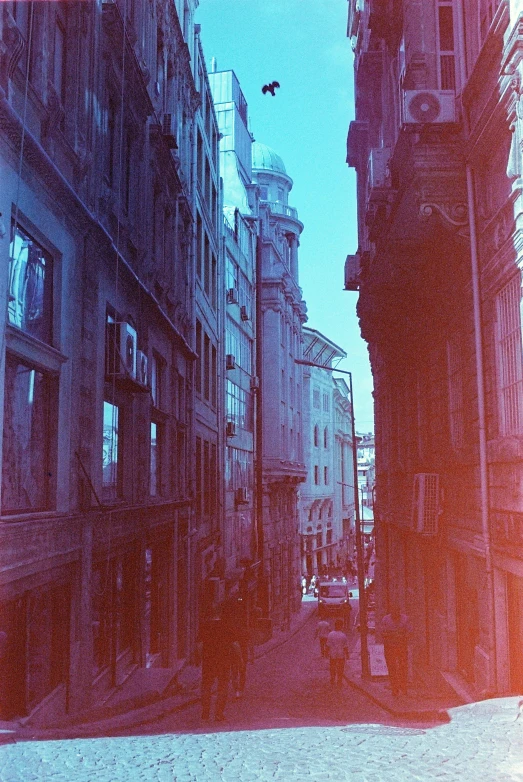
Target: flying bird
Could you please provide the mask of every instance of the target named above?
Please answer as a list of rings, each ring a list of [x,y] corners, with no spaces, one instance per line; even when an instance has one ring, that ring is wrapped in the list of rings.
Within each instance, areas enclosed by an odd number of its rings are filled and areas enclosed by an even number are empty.
[[[280,86],[279,82],[275,81],[274,81],[269,84],[264,85],[262,88],[262,93],[265,94],[268,92],[270,92],[272,96],[275,96],[275,90],[276,88],[280,88]]]

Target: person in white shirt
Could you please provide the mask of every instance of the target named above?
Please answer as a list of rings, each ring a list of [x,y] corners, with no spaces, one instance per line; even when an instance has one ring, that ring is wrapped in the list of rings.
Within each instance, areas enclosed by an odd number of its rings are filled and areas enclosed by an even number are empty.
[[[335,629],[328,634],[326,643],[328,651],[330,670],[330,679],[331,685],[337,684],[340,688],[342,684],[345,661],[348,657],[348,639],[346,635],[343,631],[344,624],[343,619],[335,619]]]

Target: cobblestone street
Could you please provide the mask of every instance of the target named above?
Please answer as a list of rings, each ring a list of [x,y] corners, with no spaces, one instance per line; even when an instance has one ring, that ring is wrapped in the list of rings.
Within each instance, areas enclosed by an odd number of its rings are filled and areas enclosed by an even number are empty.
[[[137,727],[117,731],[128,735],[25,741],[0,747],[0,782],[64,781],[99,782],[201,782],[309,779],[381,782],[392,780],[471,780],[480,776],[485,781],[523,780],[523,723],[518,716],[518,698],[508,698],[482,702],[451,709],[448,723],[419,724],[397,720],[347,683],[339,691],[330,687],[327,662],[321,659],[314,635],[316,617],[314,613],[289,639],[249,665],[247,687],[243,698],[228,701],[225,723],[202,722],[196,691],[188,706]]]

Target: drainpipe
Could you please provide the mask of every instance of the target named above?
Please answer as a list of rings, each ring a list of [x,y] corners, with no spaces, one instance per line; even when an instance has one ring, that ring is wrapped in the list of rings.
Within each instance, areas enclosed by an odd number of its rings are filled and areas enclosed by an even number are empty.
[[[484,547],[489,624],[489,652],[492,662],[489,674],[488,688],[496,691],[497,680],[495,601],[491,546],[487,444],[485,400],[485,384],[481,308],[481,293],[474,186],[473,170],[469,159],[466,159],[465,167],[467,190],[467,201],[470,235],[471,275],[473,299],[473,313],[478,410],[478,428],[482,535]],[[465,56],[466,51],[464,30],[465,24],[464,0],[460,0],[457,17],[460,48],[459,71],[461,96],[467,79]],[[466,112],[462,110],[462,116],[464,127],[464,139],[467,140],[469,131]]]

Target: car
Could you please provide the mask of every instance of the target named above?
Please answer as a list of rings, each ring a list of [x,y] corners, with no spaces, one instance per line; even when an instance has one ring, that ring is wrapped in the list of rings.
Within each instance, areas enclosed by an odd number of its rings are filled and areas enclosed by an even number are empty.
[[[331,616],[347,619],[350,614],[351,609],[350,600],[352,594],[349,590],[348,584],[342,580],[333,579],[326,581],[320,581],[318,588],[318,606],[320,618]]]

